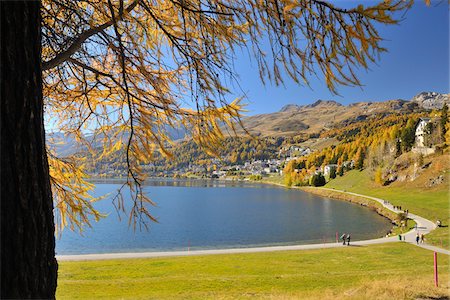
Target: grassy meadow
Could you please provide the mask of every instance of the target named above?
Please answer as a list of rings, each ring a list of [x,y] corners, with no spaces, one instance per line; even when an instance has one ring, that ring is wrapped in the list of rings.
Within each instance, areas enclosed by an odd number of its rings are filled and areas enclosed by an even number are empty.
[[[341,248],[318,250],[200,256],[96,261],[60,262],[57,295],[58,299],[228,299],[250,298],[277,299],[393,299],[439,299],[449,293],[449,256],[439,254],[440,287],[435,289],[433,278],[433,259],[432,252],[404,243],[394,243],[367,247],[345,246]]]

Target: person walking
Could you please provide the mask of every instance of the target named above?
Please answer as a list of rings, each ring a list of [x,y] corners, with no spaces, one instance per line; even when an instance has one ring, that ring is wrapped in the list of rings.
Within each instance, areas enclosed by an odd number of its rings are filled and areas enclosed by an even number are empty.
[[[416,243],[418,246],[420,238],[419,233],[418,232],[416,235]]]
[[[423,232],[420,236],[420,243],[423,244],[424,242],[424,236]]]
[[[344,232],[340,238],[343,240],[343,245],[347,244],[346,243],[346,235]]]
[[[348,233],[347,236],[347,246],[351,245],[350,244],[351,235]]]

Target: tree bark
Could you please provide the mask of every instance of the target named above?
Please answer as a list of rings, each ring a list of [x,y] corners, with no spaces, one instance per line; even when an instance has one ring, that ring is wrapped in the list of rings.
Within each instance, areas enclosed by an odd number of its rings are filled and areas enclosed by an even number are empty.
[[[43,112],[42,77],[41,64],[40,1],[1,1],[1,117],[1,298],[38,298],[42,299],[55,298],[57,271],[57,263],[55,257],[55,248],[53,206],[45,144],[45,137]]]

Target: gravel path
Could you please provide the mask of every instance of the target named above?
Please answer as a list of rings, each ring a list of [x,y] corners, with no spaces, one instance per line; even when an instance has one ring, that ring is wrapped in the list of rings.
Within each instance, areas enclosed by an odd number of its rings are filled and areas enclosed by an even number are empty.
[[[266,252],[296,250],[305,250],[331,248],[346,247],[340,243],[329,243],[302,245],[261,247],[205,250],[183,251],[147,252],[123,253],[88,254],[78,255],[56,255],[57,261],[71,261],[94,260],[119,259],[130,258],[143,258],[160,257],[181,256],[207,255],[220,254],[247,253]],[[414,229],[402,235],[404,238],[404,242],[410,243],[426,249],[438,252],[443,254],[450,255],[450,251],[426,244],[416,244],[416,234],[426,234],[435,229],[436,225],[431,221],[417,215],[409,213],[408,217],[414,220],[417,225],[417,229]],[[363,246],[393,242],[400,242],[397,236],[359,241],[351,241],[351,247]],[[388,209],[397,213],[402,211],[396,210],[393,206],[382,199],[349,192],[326,188],[321,189],[334,191],[367,198],[378,202]]]

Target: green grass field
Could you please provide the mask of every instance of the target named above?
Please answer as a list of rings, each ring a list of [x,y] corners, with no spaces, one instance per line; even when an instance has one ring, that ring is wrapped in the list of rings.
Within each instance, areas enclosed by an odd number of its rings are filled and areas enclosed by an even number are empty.
[[[266,183],[275,184],[284,185],[284,178],[283,176],[275,175],[269,175],[271,176],[263,177],[261,181],[262,183]]]
[[[441,287],[435,289],[433,278],[433,259],[432,252],[405,243],[396,243],[361,247],[346,247],[333,249],[260,253],[141,259],[71,262],[60,262],[57,295],[58,299],[235,299],[243,298],[290,299],[410,299],[421,297],[428,299],[441,299],[428,297],[441,297],[449,293],[449,257],[445,255],[438,256]]]
[[[436,188],[430,189],[416,188],[409,186],[397,186],[391,187],[377,186],[371,181],[367,171],[360,171],[354,170],[349,172],[344,176],[330,181],[325,187],[354,192],[365,195],[377,197],[388,200],[395,205],[399,205],[413,213],[420,215],[432,221],[441,220],[448,226],[450,221],[449,194],[448,186],[444,184]],[[438,228],[427,236],[427,242],[449,249],[449,226],[442,228]]]

